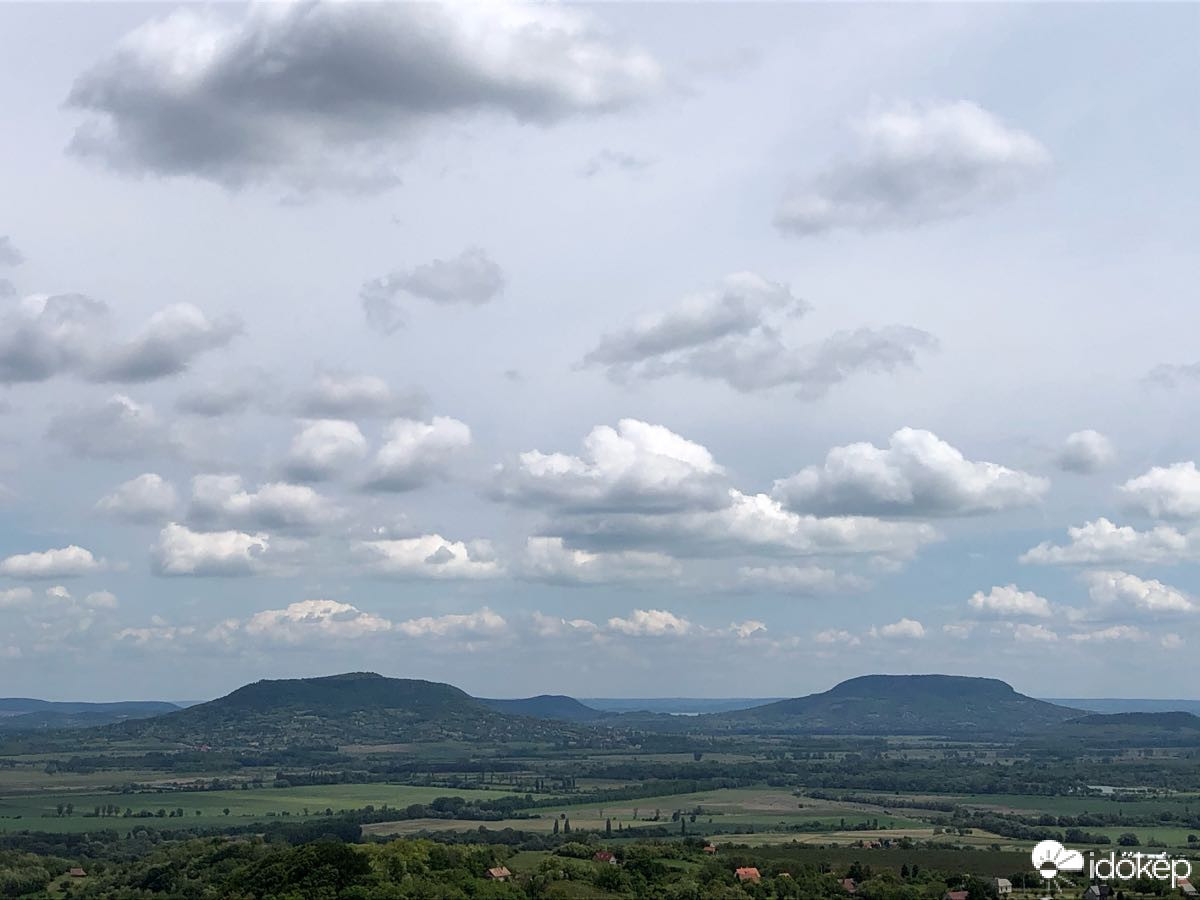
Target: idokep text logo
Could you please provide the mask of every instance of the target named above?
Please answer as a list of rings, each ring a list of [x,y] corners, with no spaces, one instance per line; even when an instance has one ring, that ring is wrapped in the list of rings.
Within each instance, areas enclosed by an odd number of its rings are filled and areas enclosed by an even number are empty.
[[[1166,852],[1152,853],[1125,851],[1112,851],[1105,855],[1099,855],[1090,850],[1086,859],[1080,851],[1067,849],[1059,841],[1047,840],[1039,843],[1032,849],[1033,866],[1045,880],[1055,882],[1061,873],[1085,873],[1089,882],[1128,881],[1143,879],[1170,881],[1172,889],[1177,889],[1180,882],[1190,878],[1192,867],[1188,859],[1169,857]]]

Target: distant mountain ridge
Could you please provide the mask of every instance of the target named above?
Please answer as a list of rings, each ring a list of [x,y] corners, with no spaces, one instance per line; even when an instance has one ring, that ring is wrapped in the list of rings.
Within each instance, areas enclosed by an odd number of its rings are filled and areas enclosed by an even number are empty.
[[[1133,727],[1141,729],[1155,729],[1173,731],[1190,729],[1200,731],[1200,716],[1185,711],[1168,711],[1166,712],[1129,712],[1086,715],[1070,720],[1069,724],[1075,726],[1106,727]]]
[[[1132,712],[1185,712],[1200,715],[1200,700],[1175,699],[1127,698],[1078,698],[1074,699],[1052,698],[1042,698],[1052,703],[1098,713],[1106,714]]]
[[[162,701],[133,701],[101,702],[51,701],[29,698],[0,698],[0,732],[20,732],[56,729],[75,729],[102,725],[132,719],[146,718],[178,710],[178,705]]]
[[[549,694],[517,699],[478,699],[449,684],[360,672],[321,677],[257,681],[216,699],[181,709],[167,703],[59,704],[20,698],[0,702],[0,730],[22,720],[42,730],[103,724],[96,736],[161,740],[171,744],[204,748],[249,748],[330,747],[433,741],[561,742],[595,738],[638,741],[637,733],[911,735],[948,737],[1008,734],[1036,736],[1052,740],[1115,736],[1126,740],[1143,732],[1181,741],[1200,729],[1200,719],[1185,712],[1098,714],[1028,697],[998,679],[942,675],[868,675],[846,680],[823,692],[731,710],[682,715],[642,711],[616,712],[596,709],[570,696]]]
[[[1043,731],[1081,715],[1082,711],[1045,702],[1016,692],[1010,685],[998,679],[930,674],[926,675],[867,675],[844,681],[824,692],[777,702],[716,716],[733,725],[788,726],[792,730],[820,733],[862,734],[887,734],[1024,733]]]

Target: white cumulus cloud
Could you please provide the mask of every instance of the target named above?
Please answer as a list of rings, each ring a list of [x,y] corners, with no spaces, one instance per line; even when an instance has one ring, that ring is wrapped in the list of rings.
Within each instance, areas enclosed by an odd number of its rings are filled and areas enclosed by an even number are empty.
[[[429,422],[407,419],[396,419],[388,428],[384,443],[373,460],[369,486],[374,489],[384,491],[406,491],[421,487],[436,479],[449,477],[455,458],[471,445],[471,431],[465,423],[449,417],[435,417]]]
[[[356,551],[370,569],[377,574],[399,577],[438,579],[486,579],[500,576],[505,570],[496,558],[490,542],[482,540],[466,542],[448,540],[437,534],[428,534],[417,537],[403,539],[362,541],[356,545]]]
[[[1118,488],[1129,508],[1156,518],[1178,520],[1200,520],[1200,471],[1192,460],[1163,467],[1155,466],[1145,473],[1126,482]]]
[[[644,637],[681,636],[691,631],[694,627],[691,622],[666,610],[652,609],[648,610],[634,609],[627,618],[613,617],[608,620],[607,626],[610,630],[631,636]]]
[[[165,576],[235,576],[256,574],[264,569],[264,555],[269,550],[270,539],[267,534],[250,534],[232,530],[209,532],[199,532],[177,523],[169,523],[160,533],[158,541],[152,549],[152,562],[156,573]]]
[[[796,474],[776,482],[772,494],[793,510],[829,514],[905,515],[966,515],[987,513],[1036,504],[1050,487],[1046,479],[990,462],[968,461],[960,451],[929,431],[905,427],[892,434],[886,449],[862,442],[831,449],[822,465],[807,467]]]
[[[76,545],[71,545],[66,547],[37,552],[12,555],[0,561],[0,575],[21,579],[44,579],[74,577],[90,574],[103,570],[106,566],[105,561],[97,558],[88,550]]]
[[[354,422],[338,419],[306,420],[291,442],[284,468],[290,477],[300,481],[319,481],[335,477],[366,457],[368,450],[366,438]]]
[[[1140,531],[1130,526],[1118,526],[1106,518],[1102,517],[1082,525],[1068,528],[1069,543],[1056,545],[1048,541],[1040,543],[1023,554],[1020,559],[1025,563],[1052,565],[1112,564],[1126,562],[1155,563],[1171,563],[1195,558],[1200,552],[1200,535],[1193,531],[1183,533],[1172,527],[1161,525],[1145,531]]]
[[[1090,597],[1100,604],[1132,608],[1151,613],[1180,613],[1193,612],[1200,608],[1194,600],[1182,591],[1155,579],[1145,579],[1120,570],[1114,571],[1091,571],[1083,573],[1082,577],[1087,585]]]
[[[161,520],[171,515],[177,503],[177,494],[172,484],[156,473],[144,473],[120,485],[111,493],[100,499],[96,505],[98,510],[122,519],[137,522],[151,522]]]
[[[1052,613],[1049,601],[1033,592],[1019,590],[1013,583],[1005,586],[993,586],[987,594],[977,591],[968,601],[972,608],[982,613],[1000,616],[1029,616],[1042,618],[1049,617]]]

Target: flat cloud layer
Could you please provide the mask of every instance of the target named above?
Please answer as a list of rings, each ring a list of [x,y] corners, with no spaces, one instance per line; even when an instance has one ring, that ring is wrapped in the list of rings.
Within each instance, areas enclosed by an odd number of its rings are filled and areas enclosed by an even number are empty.
[[[394,144],[409,141],[436,121],[467,113],[501,113],[523,122],[549,124],[571,116],[598,114],[625,107],[657,91],[664,76],[650,55],[607,39],[578,9],[503,3],[487,4],[262,4],[235,18],[225,10],[181,9],[143,25],[125,37],[112,54],[76,78],[67,104],[90,115],[71,140],[71,150],[125,172],[196,176],[230,187],[277,179],[300,191],[320,187],[357,191],[395,183]]]
[[[950,103],[899,106],[871,111],[858,122],[859,154],[834,164],[788,196],[777,211],[775,222],[782,231],[797,235],[811,235],[841,228],[867,231],[916,225],[964,215],[1008,198],[1030,187],[1050,165],[1050,153],[1033,136],[1009,125],[975,103],[962,101]]]

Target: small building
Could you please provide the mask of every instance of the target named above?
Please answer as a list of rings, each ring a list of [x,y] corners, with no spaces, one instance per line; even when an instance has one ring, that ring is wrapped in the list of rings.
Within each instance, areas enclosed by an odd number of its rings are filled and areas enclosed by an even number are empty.
[[[710,843],[703,847],[703,852],[707,854],[717,854],[717,847]]]
[[[1192,898],[1200,897],[1200,893],[1195,886],[1190,883],[1189,879],[1183,878],[1178,880],[1178,887],[1182,896]]]
[[[593,861],[611,865],[617,865],[618,861],[613,852],[605,850],[601,850],[596,852],[593,856]]]
[[[508,868],[503,866],[488,868],[485,876],[491,880],[504,882],[511,878],[512,874]]]
[[[1111,900],[1116,894],[1108,884],[1093,884],[1088,887],[1084,894],[1084,900]]]
[[[755,867],[740,867],[735,870],[735,877],[741,882],[758,883],[761,879],[760,871]]]
[[[969,900],[969,891],[965,890],[955,890],[953,891],[947,891],[943,896],[943,900]]]
[[[848,894],[852,895],[857,893],[858,886],[855,880],[851,878],[843,878],[840,883],[843,890]]]
[[[77,878],[85,877],[87,873],[82,867],[71,867],[68,873],[70,877]]]
[[[1013,890],[1013,886],[1010,880],[1005,878],[996,877],[992,879],[992,884],[998,896],[1002,898],[1011,896]]]

